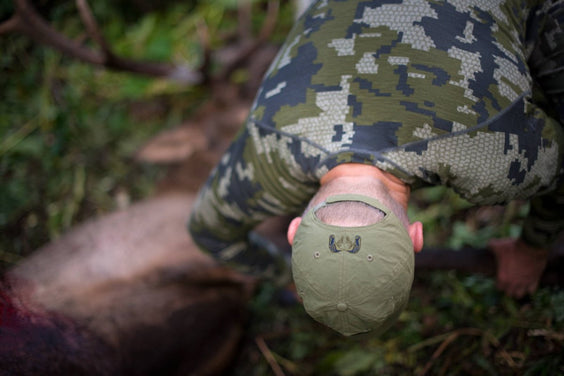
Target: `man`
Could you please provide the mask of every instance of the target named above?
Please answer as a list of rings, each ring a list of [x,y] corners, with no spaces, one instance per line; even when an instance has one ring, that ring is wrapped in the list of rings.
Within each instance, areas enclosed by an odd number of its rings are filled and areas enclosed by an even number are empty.
[[[222,261],[239,267],[242,272],[281,278],[284,274],[284,262],[272,262],[272,256],[248,246],[248,232],[267,217],[285,214],[297,215],[288,228],[288,239],[292,246],[292,274],[308,314],[345,335],[382,330],[390,325],[406,305],[413,276],[413,254],[423,247],[422,223],[409,223],[406,212],[411,189],[438,184],[447,185],[476,205],[507,203],[514,199],[531,199],[531,210],[519,239],[494,242],[492,246],[498,262],[498,286],[517,298],[535,290],[547,259],[549,247],[563,227],[564,189],[561,184],[564,150],[564,42],[562,1],[472,0],[426,1],[422,0],[328,1],[315,2],[297,23],[265,77],[248,120],[202,190],[189,224],[194,241]]]

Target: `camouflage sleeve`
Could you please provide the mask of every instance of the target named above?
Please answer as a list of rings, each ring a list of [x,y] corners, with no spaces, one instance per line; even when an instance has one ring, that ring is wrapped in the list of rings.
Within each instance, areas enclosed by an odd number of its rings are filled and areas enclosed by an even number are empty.
[[[564,126],[564,1],[559,0],[540,2],[540,7],[533,11],[529,24],[528,41],[531,49],[531,53],[528,62],[536,86],[534,94],[535,101]],[[562,176],[559,186],[554,191],[533,198],[530,203],[530,211],[523,226],[521,237],[527,243],[537,247],[548,248],[557,240],[559,235],[564,229],[564,182]]]
[[[524,223],[522,230],[521,237],[527,244],[541,248],[549,248],[557,241],[559,236],[564,229],[564,184],[560,184],[558,189],[547,194],[534,197],[530,203],[530,212]]]
[[[252,229],[259,223],[272,216],[299,213],[307,203],[315,191],[317,183],[306,179],[298,179],[291,175],[284,160],[276,150],[269,150],[269,146],[255,133],[260,132],[251,120],[240,132],[210,176],[201,191],[192,212],[188,226],[193,239],[198,246],[222,263],[230,266],[243,273],[269,279],[273,279],[279,284],[289,281],[290,273],[285,255],[282,255],[267,247],[258,246],[257,242],[249,241]]]
[[[535,98],[543,108],[555,118],[560,120],[560,124],[564,124],[564,0],[549,0],[541,3],[540,8],[532,10],[527,33],[527,43],[531,52],[527,62],[537,90]]]

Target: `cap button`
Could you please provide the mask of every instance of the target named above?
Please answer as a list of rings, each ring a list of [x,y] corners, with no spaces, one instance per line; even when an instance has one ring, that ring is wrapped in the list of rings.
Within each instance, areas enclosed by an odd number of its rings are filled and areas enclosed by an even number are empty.
[[[338,303],[337,306],[337,310],[341,312],[342,312],[346,311],[348,307],[346,303]]]

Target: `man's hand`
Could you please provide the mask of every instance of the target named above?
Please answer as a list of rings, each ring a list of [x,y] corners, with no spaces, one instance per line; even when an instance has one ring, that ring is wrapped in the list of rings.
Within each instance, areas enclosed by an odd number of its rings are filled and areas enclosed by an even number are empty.
[[[527,294],[536,291],[541,276],[546,266],[549,252],[545,249],[532,247],[528,245],[519,239],[500,239],[498,240],[492,240],[488,245],[496,256],[497,264],[497,287],[511,297],[521,298]]]

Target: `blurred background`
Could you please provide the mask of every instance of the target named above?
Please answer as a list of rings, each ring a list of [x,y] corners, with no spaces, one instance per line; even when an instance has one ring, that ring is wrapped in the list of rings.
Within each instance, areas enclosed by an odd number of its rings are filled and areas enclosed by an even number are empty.
[[[241,99],[249,103],[267,64],[293,24],[296,5],[290,1],[268,1],[206,0],[194,1],[100,0],[89,2],[90,12],[79,10],[84,1],[40,0],[33,2],[33,13],[26,11],[28,2],[1,0],[0,5],[0,145],[0,271],[4,271],[81,221],[120,209],[151,195],[179,161],[139,156],[139,152],[154,136],[190,121],[206,124],[205,104],[221,95],[221,101],[208,115]],[[543,286],[533,296],[517,301],[497,292],[492,276],[449,271],[417,272],[410,305],[393,328],[380,338],[346,339],[313,322],[300,305],[286,301],[284,294],[268,284],[262,285],[249,305],[251,317],[240,352],[229,374],[238,375],[549,375],[564,374],[564,291],[558,286]],[[445,187],[431,187],[413,193],[409,217],[424,222],[426,248],[448,248],[455,252],[465,247],[483,248],[492,237],[517,236],[528,209],[526,203],[514,202],[506,206],[474,208]],[[60,46],[61,36],[75,43],[64,53]],[[88,13],[95,18],[95,29],[88,29]],[[103,36],[97,41],[96,30]]]

